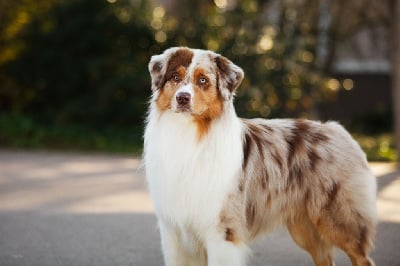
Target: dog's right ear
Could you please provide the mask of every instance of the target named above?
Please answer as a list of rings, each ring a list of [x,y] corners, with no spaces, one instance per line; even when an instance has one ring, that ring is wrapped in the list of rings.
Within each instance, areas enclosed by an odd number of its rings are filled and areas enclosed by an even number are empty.
[[[151,88],[153,92],[154,92],[159,89],[162,85],[165,73],[165,65],[164,67],[165,61],[165,55],[163,54],[159,54],[161,55],[156,55],[152,56],[150,61],[148,67],[151,77]]]

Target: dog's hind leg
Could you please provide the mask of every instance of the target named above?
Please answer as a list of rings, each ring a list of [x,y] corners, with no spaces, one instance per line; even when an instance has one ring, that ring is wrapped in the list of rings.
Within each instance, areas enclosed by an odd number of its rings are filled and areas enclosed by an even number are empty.
[[[347,254],[351,260],[353,266],[373,266],[374,264],[372,260],[368,255],[372,246],[372,240],[374,236],[374,224],[369,224],[362,218],[360,217],[355,220],[358,220],[348,224],[338,223],[340,224],[324,219],[320,219],[318,230],[320,230],[323,235]]]
[[[336,185],[334,191],[328,192],[330,196],[327,201],[323,204],[322,209],[314,215],[311,220],[317,230],[322,237],[334,245],[342,249],[350,258],[353,266],[370,266],[375,265],[369,256],[373,243],[376,227],[376,210],[373,182],[371,182],[365,187],[370,186],[370,189],[361,190],[361,185],[355,189],[348,189],[349,186],[343,187]]]
[[[373,266],[374,264],[372,260],[368,255],[371,249],[374,232],[373,226],[366,226],[363,220],[361,218],[358,224],[352,224],[348,225],[327,223],[320,221],[319,229],[325,237],[331,241],[337,246],[343,250],[350,258],[353,266]]]
[[[307,214],[298,214],[288,222],[287,227],[289,232],[296,243],[310,254],[313,260],[315,265],[320,266],[334,266],[334,251],[333,246],[323,239],[314,226],[310,220]]]

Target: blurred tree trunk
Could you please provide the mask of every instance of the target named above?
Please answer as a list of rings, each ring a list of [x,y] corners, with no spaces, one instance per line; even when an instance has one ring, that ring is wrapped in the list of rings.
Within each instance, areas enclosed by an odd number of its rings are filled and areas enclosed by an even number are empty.
[[[393,4],[393,35],[393,47],[392,70],[392,82],[393,104],[394,123],[395,135],[395,139],[397,154],[398,158],[400,158],[400,1],[394,1]]]

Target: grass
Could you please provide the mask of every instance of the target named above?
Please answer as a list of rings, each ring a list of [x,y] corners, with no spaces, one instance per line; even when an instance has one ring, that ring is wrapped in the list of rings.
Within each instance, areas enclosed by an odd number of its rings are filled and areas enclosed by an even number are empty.
[[[142,125],[131,126],[124,128],[114,128],[96,129],[81,125],[48,125],[37,122],[27,117],[19,116],[0,115],[0,147],[23,149],[42,149],[72,151],[85,151],[115,153],[119,153],[140,154],[142,150],[142,134],[143,130]],[[397,157],[394,147],[394,139],[393,134],[388,133],[371,136],[360,134],[352,134],[366,153],[369,161],[396,161]]]
[[[129,153],[140,154],[142,150],[142,125],[137,125],[124,128],[111,128],[97,129],[82,125],[47,125],[36,121],[27,117],[17,116],[0,115],[0,147],[20,149],[42,149],[53,150],[76,151],[86,151],[116,153]]]

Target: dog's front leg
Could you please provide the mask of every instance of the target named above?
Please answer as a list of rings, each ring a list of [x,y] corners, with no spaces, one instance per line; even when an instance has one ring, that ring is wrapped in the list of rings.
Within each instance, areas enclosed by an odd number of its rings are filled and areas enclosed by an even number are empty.
[[[179,232],[172,227],[168,226],[161,222],[159,223],[161,239],[161,244],[164,258],[165,266],[187,266],[187,262],[186,253],[182,248],[181,241],[179,236]]]
[[[221,238],[216,239],[208,240],[207,246],[208,262],[208,266],[224,266],[228,265],[233,266],[246,266],[246,261],[247,249],[244,244],[236,243],[231,242]]]

